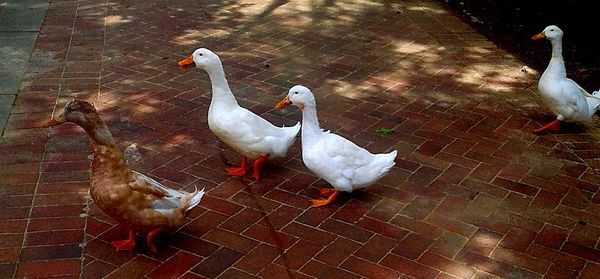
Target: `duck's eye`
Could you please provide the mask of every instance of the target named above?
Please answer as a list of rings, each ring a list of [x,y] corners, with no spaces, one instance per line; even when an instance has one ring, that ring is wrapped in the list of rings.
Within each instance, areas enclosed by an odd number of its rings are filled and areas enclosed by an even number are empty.
[[[296,92],[293,93],[296,94],[296,95],[300,93],[296,91]]]
[[[197,54],[200,56],[203,56],[203,54],[201,53]]]
[[[555,31],[553,30],[555,29],[550,29],[551,32]]]

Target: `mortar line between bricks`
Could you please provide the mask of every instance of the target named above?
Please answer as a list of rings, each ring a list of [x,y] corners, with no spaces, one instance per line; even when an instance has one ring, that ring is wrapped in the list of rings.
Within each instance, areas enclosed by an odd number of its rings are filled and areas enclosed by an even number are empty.
[[[40,159],[40,163],[37,172],[38,176],[33,193],[33,196],[30,203],[27,221],[24,232],[22,241],[19,250],[19,257],[17,258],[15,267],[13,271],[13,277],[16,277],[20,263],[20,261],[24,246],[27,238],[26,237],[28,233],[31,220],[32,214],[34,207],[39,186],[41,181],[43,168],[43,163],[45,159],[46,153],[48,147],[50,134],[51,134],[51,129],[47,130],[45,145],[44,143],[44,150],[41,155]]]

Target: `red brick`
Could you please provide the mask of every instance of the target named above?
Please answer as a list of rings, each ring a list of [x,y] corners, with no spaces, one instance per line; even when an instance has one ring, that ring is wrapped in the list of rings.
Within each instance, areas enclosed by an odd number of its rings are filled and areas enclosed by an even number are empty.
[[[20,256],[20,248],[16,247],[11,247],[13,248],[0,248],[0,263],[4,263],[17,262],[17,260]]]
[[[190,269],[200,262],[201,258],[195,255],[183,251],[177,253],[166,261],[159,265],[148,274],[147,277],[154,278],[178,278]]]
[[[250,227],[263,217],[265,213],[259,211],[251,208],[244,208],[244,209],[221,224],[219,227],[235,232],[239,233],[249,228]]]
[[[243,257],[243,253],[230,249],[226,247],[223,247],[197,265],[192,269],[193,272],[199,274],[208,278],[216,278],[220,274],[231,266],[235,264],[239,259]]]
[[[251,274],[256,274],[260,272],[263,268],[272,262],[284,252],[273,246],[265,244],[261,244],[240,259],[234,266]]]
[[[587,260],[596,262],[600,262],[600,251],[596,249],[579,245],[572,242],[566,242],[561,249],[561,251],[580,257]]]
[[[410,233],[410,234],[400,241],[398,245],[391,252],[395,254],[409,259],[416,259],[420,257],[429,247],[434,241],[433,239],[421,234]]]
[[[393,278],[399,275],[394,271],[386,268],[364,260],[351,256],[345,261],[341,265],[342,268],[349,270],[353,272],[369,278]]]
[[[288,268],[293,270],[297,270],[300,268],[322,249],[322,246],[307,241],[301,240],[296,242],[293,246],[286,250],[284,254],[278,258],[276,262],[280,263]]]
[[[416,220],[412,218],[401,215],[396,215],[395,219],[392,219],[391,223],[398,226],[402,228],[410,228],[410,230],[416,233],[422,234],[427,237],[432,238],[437,238],[443,231],[437,227],[421,221],[420,220]]]
[[[394,239],[378,235],[374,235],[371,239],[360,248],[354,255],[362,259],[375,263],[379,262],[387,253],[397,245],[399,241]]]
[[[142,278],[159,265],[158,261],[151,259],[142,255],[138,255],[117,269],[108,276],[105,277],[108,278],[115,279],[120,278]]]
[[[600,265],[596,263],[590,262],[588,262],[585,267],[581,273],[579,278],[584,279],[593,279],[597,277],[600,272]]]
[[[252,250],[258,243],[253,240],[240,235],[236,234],[220,229],[216,228],[211,231],[202,237],[204,239],[239,251],[246,252]]]
[[[436,254],[449,258],[453,258],[466,243],[468,239],[456,233],[445,231],[433,244],[432,244],[428,250]]]
[[[526,253],[532,256],[549,260],[556,264],[568,269],[581,270],[585,264],[585,260],[582,259],[576,256],[542,246],[534,243],[530,247]]]
[[[429,278],[435,278],[440,273],[437,270],[422,264],[415,261],[409,260],[395,255],[389,254],[383,258],[380,263],[385,266],[400,273],[409,275],[418,278],[428,279]]]
[[[326,265],[320,262],[313,260],[311,260],[302,267],[301,272],[316,278],[340,278],[338,279],[346,278],[350,279],[354,278],[356,279],[361,278],[361,276],[333,266]],[[283,276],[278,278],[284,278]]]
[[[16,273],[16,277],[25,277],[38,276],[39,274],[43,274],[46,276],[57,276],[80,275],[80,267],[81,263],[79,259],[65,259],[63,260],[37,261],[23,262],[19,263]]]
[[[408,181],[412,182],[418,185],[424,186],[429,185],[429,183],[437,178],[441,173],[439,170],[431,167],[425,166],[421,166],[414,174],[409,177]]]
[[[483,255],[488,256],[501,240],[503,236],[497,233],[483,229],[479,229],[470,239],[467,243],[464,248],[466,250],[474,253]]]
[[[198,237],[202,236],[218,226],[227,219],[227,216],[217,212],[211,211],[206,211],[206,212],[193,221],[182,228],[181,231],[185,232]],[[204,195],[202,202],[204,201]]]
[[[7,248],[20,247],[24,236],[22,232],[17,232],[19,233],[1,234],[0,235],[0,248]]]
[[[293,220],[298,216],[299,216],[302,211],[296,208],[284,205],[278,207],[275,211],[271,212],[257,223],[267,227],[272,227],[278,230],[282,229],[285,226]]]
[[[245,235],[254,239],[285,249],[289,247],[297,241],[297,238],[289,234],[282,232],[276,231],[271,227],[265,227],[261,225],[255,225],[247,230],[244,234]]]
[[[502,278],[507,278],[513,272],[514,268],[512,265],[478,254],[473,253],[466,250],[462,250],[455,258],[455,260],[463,262],[480,270],[493,274]]]
[[[490,164],[482,163],[468,176],[472,178],[486,182],[490,182],[501,170],[502,169],[498,166],[492,165]]]
[[[525,252],[536,236],[536,233],[519,227],[512,227],[502,240],[499,245],[506,248],[520,252]]]
[[[431,266],[451,274],[460,278],[470,278],[475,273],[474,268],[471,267],[452,260],[429,252],[426,252],[417,260],[421,263],[426,265]]]
[[[547,247],[556,249],[560,248],[565,241],[569,233],[568,231],[552,225],[550,224],[545,224],[541,231],[537,235],[534,242]]]
[[[27,220],[20,220],[14,219],[10,220],[6,219],[0,219],[0,234],[11,233],[20,233],[24,232],[27,226]]]
[[[340,210],[333,215],[333,218],[352,224],[358,221],[368,212],[371,207],[370,203],[355,200],[351,200],[350,202],[345,204]]]
[[[538,193],[539,189],[537,187],[533,187],[525,184],[501,178],[496,178],[493,182],[493,184],[498,186],[509,190],[514,191],[530,196],[534,196]]]
[[[219,249],[220,246],[196,237],[180,233],[176,233],[169,236],[168,243],[169,245],[190,253],[205,257],[209,256]]]
[[[81,275],[81,279],[91,279],[100,277],[103,278],[107,275],[115,270],[116,268],[115,266],[111,265],[99,260],[93,260],[92,262],[88,263],[86,263],[83,267]]]
[[[337,238],[319,252],[314,258],[322,262],[333,266],[337,266],[356,251],[362,246],[358,243],[349,239],[341,238]]]
[[[303,196],[291,193],[277,189],[274,189],[268,193],[265,197],[279,202],[285,204],[298,208],[303,209],[308,208],[311,204],[310,200]]]
[[[506,249],[502,247],[497,247],[492,253],[490,257],[507,263],[527,269],[535,272],[541,274],[545,274],[548,270],[551,264],[543,259],[532,257],[526,254],[521,253]]]
[[[368,217],[360,220],[358,226],[373,232],[392,238],[397,239],[401,239],[409,233],[407,230],[398,227],[388,223],[382,222]]]
[[[56,206],[35,207],[32,209],[31,216],[33,218],[38,218],[59,217],[63,217],[80,216],[84,211],[84,205],[58,205]]]
[[[346,237],[353,240],[363,243],[369,240],[373,234],[373,233],[367,231],[360,228],[354,227],[348,224],[331,219],[329,219],[319,226],[320,229],[342,236]]]
[[[79,245],[79,243],[73,243],[75,244],[61,245],[42,246],[28,247],[23,247],[21,251],[20,261],[34,261],[53,260],[57,259],[80,258],[82,255],[82,249]]]

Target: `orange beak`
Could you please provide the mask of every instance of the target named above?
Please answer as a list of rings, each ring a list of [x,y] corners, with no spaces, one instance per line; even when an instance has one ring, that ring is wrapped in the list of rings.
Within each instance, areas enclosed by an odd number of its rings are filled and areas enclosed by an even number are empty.
[[[541,39],[546,37],[544,33],[545,32],[541,32],[541,33],[535,35],[531,37],[532,40],[536,40]]]
[[[292,103],[287,96],[285,98],[278,102],[275,106],[276,109],[280,109],[288,105],[292,104]]]
[[[190,54],[190,56],[178,62],[178,66],[179,65],[183,67],[195,66],[195,61],[194,63],[193,58]]]
[[[47,123],[47,126],[55,126],[66,122],[66,120],[63,114],[61,114],[56,117],[51,118]]]

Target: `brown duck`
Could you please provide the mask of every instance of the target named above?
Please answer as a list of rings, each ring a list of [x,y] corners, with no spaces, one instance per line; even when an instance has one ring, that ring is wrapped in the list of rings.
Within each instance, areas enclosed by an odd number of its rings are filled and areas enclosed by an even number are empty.
[[[169,188],[142,174],[129,168],[122,153],[119,149],[108,128],[101,119],[95,107],[86,101],[72,100],[66,104],[63,113],[49,121],[47,125],[52,126],[68,122],[75,123],[84,129],[91,139],[93,156],[90,190],[91,197],[100,209],[117,221],[129,229],[129,238],[125,240],[114,241],[110,243],[119,250],[132,250],[135,246],[135,233],[145,234],[148,247],[156,254],[156,248],[152,240],[160,232],[178,227],[185,219],[191,209],[198,205],[204,194],[203,190],[190,193],[180,191]]]

